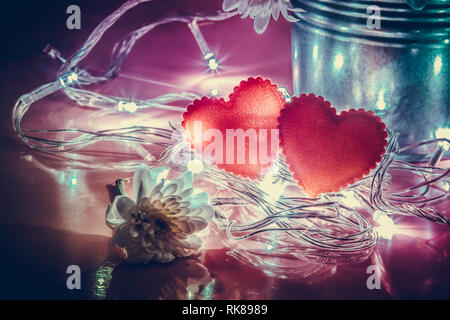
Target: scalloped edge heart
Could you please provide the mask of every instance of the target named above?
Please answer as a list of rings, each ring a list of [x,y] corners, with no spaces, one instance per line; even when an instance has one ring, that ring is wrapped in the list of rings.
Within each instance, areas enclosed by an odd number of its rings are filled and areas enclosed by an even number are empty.
[[[281,103],[280,112],[284,109],[285,105],[285,101],[282,96],[282,95],[278,90],[278,86],[272,83],[269,79],[265,79],[260,76],[255,77],[250,77],[246,80],[242,80],[239,84],[233,88],[233,92],[228,95],[228,101],[223,98],[218,99],[215,97],[210,97],[204,96],[200,99],[196,99],[191,104],[187,106],[186,110],[183,114],[183,120],[180,125],[186,130],[186,122],[188,117],[193,114],[193,113],[197,107],[207,102],[216,104],[221,105],[226,108],[230,108],[230,105],[237,99],[237,95],[241,92],[255,83],[265,83],[269,88],[273,88]],[[237,176],[245,179],[258,180],[262,178],[262,174],[254,174],[243,175],[232,170],[227,170],[224,168],[220,168],[220,169]],[[190,146],[191,150],[195,149],[194,143],[190,141],[189,137],[185,136],[185,140]],[[279,114],[273,119],[278,122]],[[272,167],[274,160],[266,167]],[[280,145],[278,146],[277,154],[280,149]],[[216,167],[220,167],[217,164]]]
[[[359,109],[352,109],[343,111],[338,115],[336,109],[332,107],[330,102],[326,100],[321,96],[317,96],[312,93],[308,94],[302,94],[298,97],[293,97],[290,103],[286,103],[285,108],[281,110],[281,114],[278,120],[279,124],[280,146],[287,165],[294,178],[305,193],[311,196],[316,197],[322,193],[337,192],[363,178],[370,173],[371,170],[376,168],[381,160],[386,151],[387,141],[388,134],[386,130],[386,126],[380,117],[376,116],[372,111],[368,111],[361,108]],[[367,168],[361,168],[365,170],[358,175],[353,177],[350,177],[345,181],[336,187],[333,187],[329,190],[318,192],[309,192],[308,189],[288,159],[287,153],[283,145],[284,135],[285,137],[285,131],[282,127],[285,118],[289,118],[289,114],[294,108],[298,108],[298,103],[307,98],[314,98],[322,102],[322,105],[327,108],[327,110],[331,115],[337,119],[344,119],[348,114],[357,113],[362,114],[363,112],[371,116],[380,127],[383,133],[383,138],[382,148],[378,153],[378,154],[369,164]]]

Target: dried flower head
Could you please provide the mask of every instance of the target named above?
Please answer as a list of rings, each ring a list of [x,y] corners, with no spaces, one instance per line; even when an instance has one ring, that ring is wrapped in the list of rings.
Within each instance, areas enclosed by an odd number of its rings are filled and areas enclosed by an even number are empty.
[[[206,228],[213,215],[214,210],[208,203],[209,197],[206,192],[196,192],[192,186],[193,180],[193,174],[189,170],[173,181],[164,178],[170,169],[162,166],[150,169],[147,165],[140,165],[135,172],[133,180],[133,185],[136,201],[122,195],[115,198],[113,203],[109,205],[106,214],[106,224],[114,230],[113,243],[126,250],[128,263],[146,263],[152,260],[163,262],[169,262],[176,258],[189,256],[201,247],[201,239],[194,234]]]

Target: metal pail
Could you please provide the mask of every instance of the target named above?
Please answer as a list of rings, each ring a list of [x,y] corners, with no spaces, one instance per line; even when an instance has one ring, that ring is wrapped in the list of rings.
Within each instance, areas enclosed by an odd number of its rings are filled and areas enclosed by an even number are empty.
[[[292,0],[294,7],[306,10],[296,14],[300,21],[292,25],[293,75],[295,94],[312,92],[323,97],[339,110],[354,108],[363,108],[373,111],[383,119],[389,130],[399,132],[399,145],[407,145],[434,138],[437,132],[449,127],[450,105],[450,1],[436,0],[407,0],[351,1],[321,0]],[[411,3],[428,2],[425,6],[419,4],[414,10]],[[420,160],[420,154],[409,156]]]

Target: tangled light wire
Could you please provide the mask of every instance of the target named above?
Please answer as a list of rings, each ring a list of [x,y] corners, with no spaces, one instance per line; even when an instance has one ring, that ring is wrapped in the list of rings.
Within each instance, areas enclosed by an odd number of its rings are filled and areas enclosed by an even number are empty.
[[[287,272],[289,264],[280,262],[269,264],[266,256],[270,254],[286,260],[307,259],[314,261],[332,263],[366,258],[378,238],[372,227],[375,223],[372,218],[376,213],[410,215],[422,217],[437,223],[449,224],[449,218],[435,208],[448,199],[449,169],[439,166],[439,161],[448,150],[450,141],[445,138],[439,138],[416,145],[399,148],[396,134],[390,134],[389,143],[382,161],[370,175],[339,193],[326,194],[316,198],[309,198],[300,191],[281,157],[275,163],[273,172],[261,182],[250,181],[207,165],[199,175],[200,178],[222,188],[212,200],[217,210],[215,219],[219,227],[229,235],[224,241],[233,248],[232,254],[243,261],[276,272]],[[114,45],[109,66],[102,76],[93,76],[86,70],[79,67],[80,62],[88,55],[103,35],[125,12],[139,4],[150,0],[130,0],[101,22],[78,51],[66,60],[54,47],[47,46],[44,51],[52,57],[62,62],[56,80],[20,97],[14,107],[12,118],[14,129],[20,137],[29,147],[42,152],[63,154],[73,160],[72,164],[92,168],[94,158],[84,155],[74,154],[75,151],[100,141],[110,140],[131,144],[144,160],[154,165],[165,164],[176,170],[185,170],[189,163],[176,161],[180,152],[194,158],[179,129],[170,124],[170,128],[135,126],[96,131],[76,129],[21,129],[22,119],[32,104],[59,90],[82,107],[96,108],[103,112],[134,112],[140,109],[151,108],[184,112],[184,108],[173,107],[167,104],[176,101],[191,101],[201,97],[197,94],[188,92],[172,93],[147,100],[130,100],[120,97],[103,95],[80,88],[110,80],[118,75],[124,62],[137,40],[159,25],[174,22],[182,22],[188,25],[210,70],[218,68],[218,61],[203,37],[197,23],[203,21],[221,21],[237,13],[219,13],[203,16],[183,16],[175,15],[157,20],[130,33]],[[427,165],[419,165],[397,160],[399,154],[410,149],[423,146],[434,147],[435,151]],[[395,171],[412,175],[415,180],[415,184],[391,192],[390,183]],[[142,145],[157,144],[166,149],[157,160]],[[108,167],[132,170],[142,161],[125,161]],[[42,136],[63,133],[79,134],[74,138],[63,140],[52,140]],[[276,190],[291,190],[274,197],[272,193]]]
[[[145,160],[153,160],[152,156],[142,148],[138,144],[156,143],[152,140],[147,138],[137,138],[139,134],[154,137],[166,137],[172,130],[145,126],[136,126],[124,128],[96,131],[91,131],[76,129],[38,130],[27,130],[21,128],[22,119],[32,104],[60,90],[68,97],[81,106],[86,107],[96,108],[103,112],[135,112],[140,109],[153,108],[175,111],[183,111],[184,109],[168,105],[168,103],[176,101],[191,101],[202,96],[189,92],[171,93],[147,100],[134,99],[130,100],[122,97],[108,96],[87,90],[74,87],[75,86],[87,86],[98,83],[102,83],[112,79],[118,75],[124,62],[137,40],[158,26],[169,23],[176,22],[186,23],[191,31],[202,53],[204,59],[209,69],[215,71],[219,67],[217,58],[208,46],[198,26],[198,22],[207,21],[221,21],[236,15],[236,12],[219,12],[207,15],[195,16],[174,15],[157,20],[132,32],[116,43],[113,49],[110,64],[102,76],[93,76],[85,69],[79,67],[80,62],[88,55],[108,29],[126,12],[142,2],[149,2],[153,0],[129,0],[99,24],[80,48],[68,59],[63,58],[58,50],[48,44],[44,50],[49,56],[62,62],[55,81],[44,85],[20,97],[13,108],[12,117],[13,127],[22,140],[33,149],[45,152],[64,152],[78,150],[99,141],[109,140],[132,143],[140,155],[146,152]],[[80,134],[75,138],[62,141],[41,138],[41,134],[55,134],[62,133]],[[88,162],[93,159],[79,154],[75,156],[67,156],[77,161],[73,164],[88,166],[83,162]],[[128,168],[135,166],[136,162],[129,162],[123,167]]]
[[[275,247],[278,259],[306,258],[311,261],[331,263],[355,261],[366,258],[378,238],[373,229],[377,215],[396,214],[422,217],[437,223],[450,225],[450,219],[437,210],[435,206],[446,201],[449,197],[448,188],[436,186],[437,181],[444,185],[450,182],[448,177],[450,170],[435,166],[448,147],[449,140],[445,139],[437,139],[404,148],[398,148],[397,134],[390,134],[389,142],[383,159],[379,165],[371,174],[340,192],[324,194],[317,198],[308,198],[297,186],[283,159],[279,157],[273,167],[272,172],[261,181],[251,181],[209,166],[205,167],[201,174],[201,178],[225,189],[225,194],[233,193],[234,197],[215,197],[212,204],[223,210],[217,210],[216,217],[219,226],[228,233],[227,243],[232,245],[234,255],[244,261],[267,268],[267,256],[272,255]],[[437,149],[430,161],[423,165],[417,165],[397,160],[398,155],[412,148],[433,144]],[[184,170],[186,161],[179,161],[179,151],[191,152],[184,141],[180,141],[165,150],[159,161],[169,165],[177,170]],[[393,171],[411,175],[414,184],[392,192],[390,186]],[[278,261],[272,273],[287,272]],[[273,198],[274,191],[279,194]]]

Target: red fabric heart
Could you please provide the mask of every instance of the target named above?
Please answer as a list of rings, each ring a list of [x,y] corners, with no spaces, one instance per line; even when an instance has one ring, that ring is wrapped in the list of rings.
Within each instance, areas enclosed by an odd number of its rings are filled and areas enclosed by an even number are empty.
[[[200,100],[195,101],[187,107],[187,111],[183,115],[182,125],[189,136],[188,140],[191,144],[191,148],[196,150],[197,154],[211,149],[204,149],[211,147],[216,138],[204,137],[205,132],[209,129],[215,129],[220,131],[223,138],[220,147],[223,152],[222,158],[216,154],[215,163],[218,167],[234,174],[253,179],[259,178],[269,169],[271,164],[276,157],[279,145],[277,128],[280,112],[285,103],[281,95],[277,90],[277,86],[268,81],[258,77],[242,81],[239,86],[235,87],[233,93],[229,95],[229,100],[204,97]],[[251,138],[245,138],[245,150],[239,146],[237,138],[234,142],[234,148],[228,148],[226,143],[227,129],[241,129],[245,131],[254,128],[258,144],[256,150],[249,145]],[[202,123],[202,131],[195,133],[195,121]],[[238,152],[245,152],[245,161],[238,162]],[[260,129],[266,129],[266,136],[262,135]],[[261,157],[261,152],[265,152],[266,158]],[[267,148],[261,148],[263,140]],[[275,143],[273,148],[271,144],[273,138]]]
[[[340,115],[336,115],[336,110],[322,97],[317,97],[313,94],[306,95],[302,94],[299,98],[295,97],[282,111],[279,121],[280,137],[280,143],[286,162],[294,176],[305,193],[314,197],[321,193],[338,191],[342,188],[353,183],[369,173],[371,169],[375,168],[385,151],[387,134],[384,122],[372,113],[362,109],[356,110],[343,111]]]

